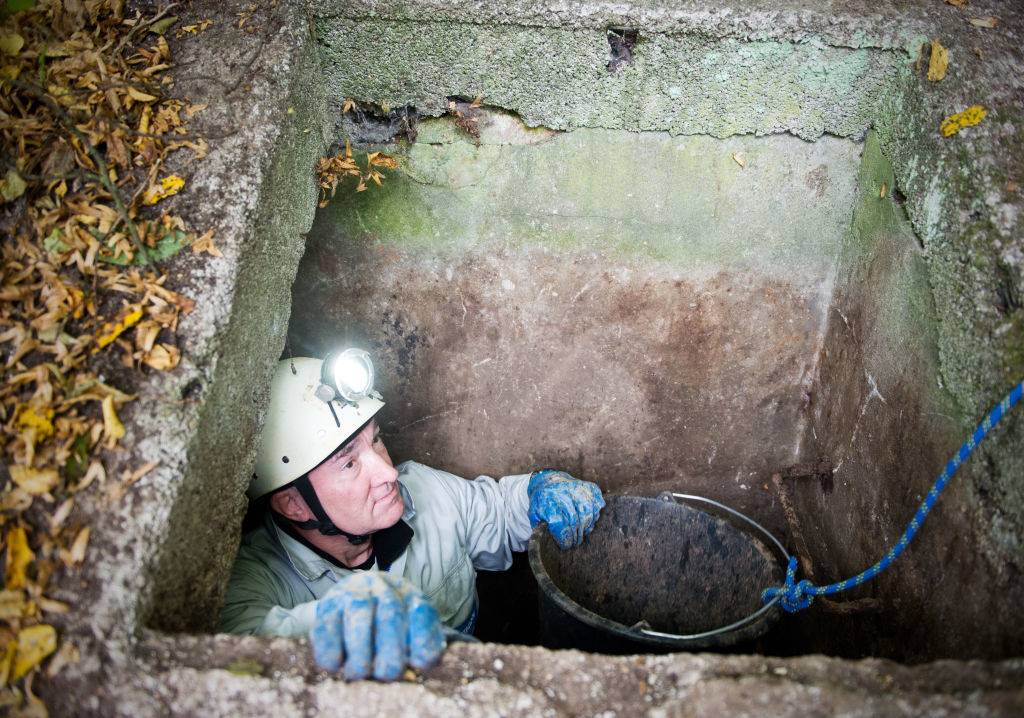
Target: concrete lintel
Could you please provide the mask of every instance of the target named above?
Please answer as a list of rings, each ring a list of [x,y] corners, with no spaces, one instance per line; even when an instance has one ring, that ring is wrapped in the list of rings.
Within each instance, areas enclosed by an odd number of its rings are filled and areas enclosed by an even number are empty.
[[[907,50],[920,37],[927,37],[938,27],[956,22],[955,14],[936,12],[922,3],[902,3],[871,7],[869,12],[855,2],[816,2],[812,0],[776,0],[758,3],[732,2],[710,4],[699,0],[635,0],[623,2],[584,0],[564,0],[552,3],[533,0],[483,0],[415,0],[411,3],[391,0],[357,0],[351,3],[332,0],[312,0],[313,11],[322,18],[370,19],[429,22],[443,21],[487,25],[515,25],[527,27],[559,27],[569,29],[632,29],[653,33],[674,34],[691,33],[713,38],[733,38],[751,41],[820,42],[838,47]]]

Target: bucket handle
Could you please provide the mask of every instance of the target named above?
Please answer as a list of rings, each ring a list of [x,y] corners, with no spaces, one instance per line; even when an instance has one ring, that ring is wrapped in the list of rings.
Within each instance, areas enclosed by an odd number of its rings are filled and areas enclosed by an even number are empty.
[[[665,491],[658,495],[658,499],[665,501],[671,501],[680,500],[705,504],[715,507],[744,522],[753,528],[762,536],[768,539],[784,558],[783,566],[789,563],[790,556],[780,541],[764,527],[749,517],[717,501],[705,497]],[[639,632],[645,635],[661,638],[683,640],[696,640],[710,637],[730,632],[754,622],[774,607],[781,599],[781,593],[763,605],[758,610],[735,622],[709,631],[688,635],[660,632],[645,628],[640,628]]]

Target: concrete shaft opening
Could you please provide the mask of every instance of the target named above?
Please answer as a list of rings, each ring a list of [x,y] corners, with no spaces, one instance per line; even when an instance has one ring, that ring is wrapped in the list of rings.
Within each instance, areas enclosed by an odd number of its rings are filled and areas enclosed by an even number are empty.
[[[1018,201],[1002,190],[1015,175],[999,148],[1018,139],[1011,112],[948,141],[936,128],[992,71],[982,62],[931,86],[916,63],[924,37],[962,37],[964,23],[905,8],[837,9],[832,15],[795,0],[777,12],[636,4],[314,2],[258,7],[259,35],[238,25],[249,3],[204,8],[215,21],[200,44],[185,37],[177,88],[210,110],[197,116],[197,130],[220,138],[178,199],[198,222],[216,228],[223,263],[191,269],[183,289],[197,304],[185,320],[182,370],[140,387],[141,405],[159,408],[125,417],[133,448],[123,468],[161,461],[92,534],[97,561],[82,574],[92,600],[89,618],[65,628],[88,659],[64,671],[51,695],[71,713],[307,714],[343,706],[355,715],[414,709],[423,714],[750,712],[769,704],[831,709],[910,715],[928,711],[1019,714],[1024,636],[1018,616],[1024,501],[1019,484],[1024,423],[1013,418],[954,482],[908,554],[877,581],[782,620],[744,655],[681,654],[622,657],[498,644],[542,644],[534,585],[525,554],[508,573],[479,576],[481,646],[450,646],[440,667],[400,685],[348,684],[316,670],[304,643],[212,634],[235,551],[272,369],[281,354],[318,356],[339,344],[359,344],[373,353],[385,399],[384,436],[396,460],[413,459],[471,478],[556,466],[612,492],[650,496],[667,489],[715,498],[764,524],[801,560],[801,575],[819,584],[855,575],[892,545],[949,454],[1022,368]],[[397,156],[399,167],[364,193],[345,186],[319,211],[311,167],[351,139],[357,159],[376,148]],[[983,54],[1016,59],[1018,46],[996,31]],[[210,66],[236,73],[219,85],[195,69]],[[1020,13],[1007,5],[1000,22],[1024,27]]]
[[[783,535],[807,541],[796,515],[783,510],[790,494],[828,496],[830,511],[846,502],[876,504],[851,531],[873,533],[849,544],[811,524],[805,529],[832,552],[814,569],[833,577],[886,550],[869,522],[883,520],[893,532],[913,506],[903,500],[907,479],[924,489],[932,476],[923,465],[907,476],[906,461],[933,450],[931,431],[921,431],[918,407],[931,400],[934,311],[926,290],[920,247],[898,202],[881,188],[895,184],[873,134],[864,142],[826,136],[812,143],[789,135],[726,138],[580,129],[561,133],[527,127],[509,112],[483,110],[474,117],[476,136],[465,131],[458,117],[429,118],[416,125],[416,142],[388,147],[399,156],[400,169],[378,190],[340,195],[317,214],[294,285],[288,351],[319,357],[340,343],[365,346],[376,356],[388,405],[382,426],[395,458],[423,461],[464,476],[512,474],[552,465],[599,484],[607,491],[647,495],[666,489],[701,494],[738,508]],[[867,591],[853,621],[866,628],[854,641],[845,631],[826,632],[832,643],[804,638],[785,625],[760,647],[768,652],[933,657],[944,649],[915,643],[900,614]],[[508,642],[544,642],[537,628],[535,587],[525,565],[508,575],[482,577],[481,628]],[[895,452],[862,417],[874,402],[907,413],[905,435]],[[782,481],[774,476],[821,460],[828,465]],[[861,397],[854,403],[836,399],[838,384]],[[879,516],[881,505],[906,508]]]

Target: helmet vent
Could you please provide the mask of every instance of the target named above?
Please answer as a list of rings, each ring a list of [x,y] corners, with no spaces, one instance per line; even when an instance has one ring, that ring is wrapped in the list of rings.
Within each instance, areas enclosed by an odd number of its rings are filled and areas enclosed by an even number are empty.
[[[282,458],[282,462],[287,464],[288,462],[289,464],[289,459],[287,456],[283,456]]]

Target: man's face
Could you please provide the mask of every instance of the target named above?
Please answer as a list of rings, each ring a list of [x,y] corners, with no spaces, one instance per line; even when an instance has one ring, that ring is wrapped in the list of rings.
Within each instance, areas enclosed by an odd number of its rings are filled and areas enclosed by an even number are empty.
[[[373,420],[348,442],[309,474],[309,478],[327,515],[335,525],[349,533],[364,534],[389,527],[397,523],[404,511],[404,504],[397,483],[397,472],[379,434],[377,423]]]

